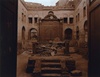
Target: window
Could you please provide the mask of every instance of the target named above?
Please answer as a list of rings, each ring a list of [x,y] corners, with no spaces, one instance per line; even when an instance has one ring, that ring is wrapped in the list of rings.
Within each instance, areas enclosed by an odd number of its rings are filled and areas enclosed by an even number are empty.
[[[22,40],[25,40],[25,27],[23,25],[22,30]]]
[[[83,17],[87,16],[86,15],[86,7],[84,7],[83,10]]]
[[[30,24],[31,22],[32,24],[32,17],[30,17],[28,19]]]
[[[76,16],[76,24],[77,22],[77,14]]]
[[[67,23],[67,20],[69,19],[65,18],[64,19],[64,23]]]
[[[24,14],[22,12],[22,22],[24,18]]]
[[[34,23],[37,23],[38,22],[38,18],[36,16],[34,19]]]
[[[72,25],[73,22],[73,18],[71,17],[69,21]]]
[[[80,21],[80,14],[78,12],[78,21]]]
[[[76,30],[76,39],[79,40],[79,27],[77,25]]]
[[[26,22],[26,15],[24,15],[24,22]]]

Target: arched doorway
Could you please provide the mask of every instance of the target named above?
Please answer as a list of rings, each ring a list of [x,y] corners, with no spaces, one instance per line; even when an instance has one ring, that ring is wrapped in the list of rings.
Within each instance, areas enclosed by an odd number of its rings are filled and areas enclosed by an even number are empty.
[[[88,36],[88,28],[87,21],[85,21],[84,24],[84,30],[85,38],[85,42],[87,42]]]
[[[25,40],[25,27],[23,25],[22,30],[22,40]]]
[[[37,29],[33,28],[32,27],[29,31],[29,35],[27,36],[29,36],[29,40],[36,39],[37,41],[38,38],[37,33]]]
[[[25,46],[25,27],[23,25],[22,30],[22,47],[24,50]]]
[[[68,40],[72,40],[72,29],[68,28],[65,30],[65,39]]]

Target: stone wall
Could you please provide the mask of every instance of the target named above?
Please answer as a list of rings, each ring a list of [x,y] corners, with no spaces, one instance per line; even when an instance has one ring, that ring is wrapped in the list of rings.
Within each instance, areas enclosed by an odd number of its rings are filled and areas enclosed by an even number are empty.
[[[27,10],[24,5],[19,1],[21,0],[18,0],[18,24],[17,31],[17,35],[18,39],[17,37],[18,41],[18,46],[19,50],[21,47],[22,49],[24,44],[26,43],[23,43],[22,38],[22,28],[25,28],[25,37],[24,41],[27,40],[27,33],[26,35],[27,31]],[[22,45],[22,46],[21,46],[21,45]]]
[[[73,22],[75,23],[74,30],[76,34],[76,29],[78,26],[79,30],[79,41],[78,39],[79,44],[82,43],[84,43],[87,38],[86,34],[85,36],[84,25],[87,20],[87,9],[86,0],[79,0],[79,4],[78,2],[76,5],[76,7],[74,17],[75,21]],[[85,12],[83,12],[84,10],[83,11],[84,7],[86,7],[86,12],[85,10],[86,14],[85,17],[83,13]],[[75,33],[75,37],[76,39],[76,35]],[[77,1],[78,1],[78,0],[74,0]]]

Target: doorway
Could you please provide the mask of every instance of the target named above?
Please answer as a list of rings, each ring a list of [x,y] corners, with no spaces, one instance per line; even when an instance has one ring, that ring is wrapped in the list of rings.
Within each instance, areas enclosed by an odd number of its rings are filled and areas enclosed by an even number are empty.
[[[37,29],[33,28],[32,27],[29,31],[28,38],[29,40],[36,39],[37,41],[38,37],[38,33]]]
[[[72,38],[72,29],[68,28],[65,30],[65,39],[67,40],[71,40]]]

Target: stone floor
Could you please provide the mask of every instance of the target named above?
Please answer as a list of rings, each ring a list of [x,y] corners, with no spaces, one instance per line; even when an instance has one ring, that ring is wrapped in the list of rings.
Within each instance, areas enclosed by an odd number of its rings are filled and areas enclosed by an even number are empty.
[[[21,54],[17,55],[17,77],[32,77],[31,74],[26,73],[26,72],[25,69],[26,71],[26,66],[28,61],[28,57],[31,56],[25,52],[24,52]]]
[[[29,54],[32,54],[27,51],[25,51],[21,54],[17,55],[17,77],[32,77],[32,75],[25,72],[27,71],[25,70],[26,68],[26,64],[27,66],[28,59],[31,55]],[[87,71],[88,71],[87,67],[88,69],[88,61],[81,56],[81,55],[74,53],[69,55],[71,56],[69,57],[72,57],[76,62],[76,69],[83,71],[82,72],[82,76],[80,77],[89,77],[86,75],[88,75]],[[38,59],[35,66],[37,68],[39,68],[39,64],[38,66],[39,62]],[[36,69],[37,71],[40,69]]]

